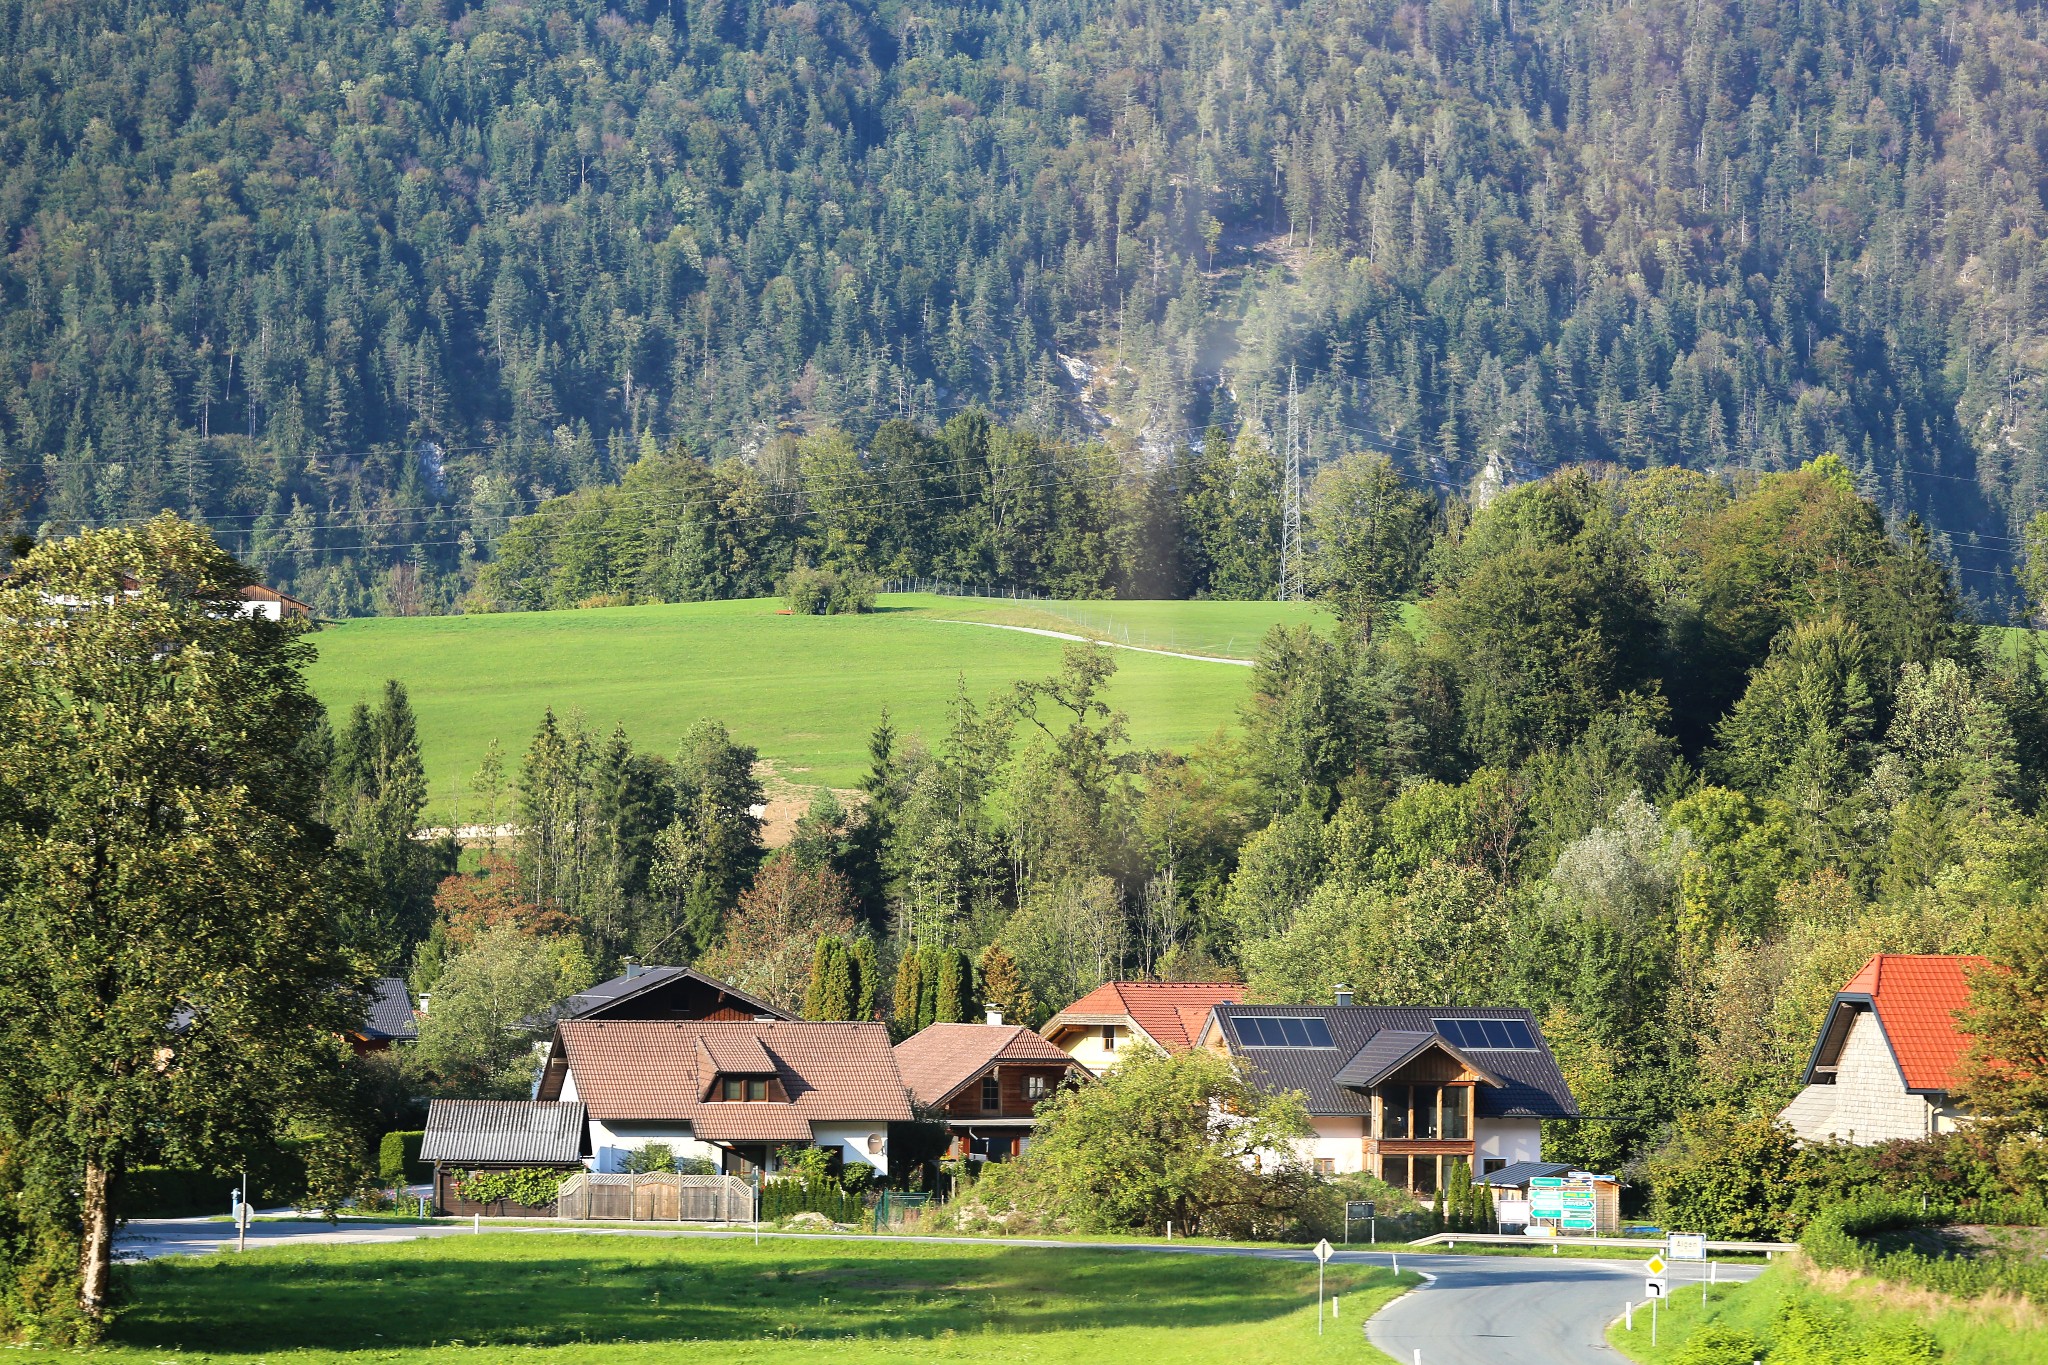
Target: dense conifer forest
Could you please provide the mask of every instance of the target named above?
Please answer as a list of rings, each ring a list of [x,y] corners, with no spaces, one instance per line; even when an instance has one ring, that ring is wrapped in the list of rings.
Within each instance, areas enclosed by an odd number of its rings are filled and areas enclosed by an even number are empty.
[[[1780,469],[1835,451],[1894,524],[1918,510],[1980,612],[2003,610],[2022,526],[2046,504],[2041,358],[2044,113],[2039,9],[1929,0],[1568,3],[1480,0],[1193,4],[1057,0],[979,5],[676,3],[228,0],[0,0],[0,464],[26,530],[50,534],[174,509],[202,519],[270,578],[333,614],[448,609],[470,590],[514,519],[559,494],[618,483],[646,450],[748,460],[770,491],[791,489],[785,437],[843,432],[856,461],[890,418],[931,430],[973,405],[1105,464],[1084,487],[1119,490],[1185,466],[1212,426],[1226,447],[1274,448],[1290,376],[1298,376],[1310,463],[1377,448],[1420,486],[1465,493],[1574,462]],[[1050,590],[1271,593],[1264,572],[1171,582],[984,564]],[[727,471],[718,487],[743,497],[755,475]]]

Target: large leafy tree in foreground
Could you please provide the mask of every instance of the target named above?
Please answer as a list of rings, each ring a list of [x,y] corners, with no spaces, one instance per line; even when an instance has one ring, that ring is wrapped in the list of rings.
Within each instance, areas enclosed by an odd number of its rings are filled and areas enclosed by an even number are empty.
[[[239,614],[247,572],[198,529],[167,515],[136,529],[99,531],[34,549],[0,585],[0,1052],[0,1120],[6,1144],[36,1153],[45,1184],[29,1179],[28,1200],[75,1201],[77,1308],[88,1335],[112,1306],[111,1255],[116,1194],[125,1173],[144,1161],[221,1162],[274,1132],[282,1114],[306,1095],[323,1093],[343,1054],[338,1034],[360,1016],[351,959],[337,935],[337,905],[351,885],[318,818],[320,709],[301,681],[298,628]]]

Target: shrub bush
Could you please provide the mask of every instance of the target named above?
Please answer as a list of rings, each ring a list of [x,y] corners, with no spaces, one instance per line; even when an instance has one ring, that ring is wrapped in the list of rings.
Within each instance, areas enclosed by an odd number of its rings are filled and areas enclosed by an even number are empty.
[[[1754,1336],[1733,1328],[1709,1324],[1693,1335],[1674,1357],[1674,1365],[1750,1365],[1763,1354],[1763,1344]]]
[[[395,1130],[384,1135],[379,1146],[379,1178],[389,1183],[423,1183],[432,1179],[431,1167],[420,1160],[424,1134],[421,1130]]]
[[[504,1203],[536,1210],[548,1208],[555,1203],[560,1185],[569,1173],[555,1168],[517,1168],[491,1171],[456,1171],[454,1175],[456,1191],[463,1199],[486,1205]]]
[[[784,1178],[768,1180],[762,1187],[760,1217],[763,1222],[775,1222],[806,1212],[819,1214],[835,1223],[860,1223],[867,1219],[867,1208],[863,1199],[844,1190],[837,1181],[829,1179]]]
[[[776,588],[794,615],[870,613],[874,608],[877,592],[875,581],[862,574],[813,567],[798,561],[784,576]]]
[[[1964,1207],[1939,1207],[1923,1210],[1918,1200],[1907,1198],[1872,1198],[1827,1209],[1812,1220],[1801,1240],[1801,1247],[1816,1266],[1860,1271],[1960,1297],[1974,1297],[1998,1288],[2048,1303],[2048,1264],[2003,1255],[1973,1256],[1930,1255],[1910,1248],[1885,1251],[1868,1240],[1884,1232],[1967,1221],[1999,1225],[2040,1226],[2048,1222],[2048,1209],[2038,1200],[1979,1203]]]

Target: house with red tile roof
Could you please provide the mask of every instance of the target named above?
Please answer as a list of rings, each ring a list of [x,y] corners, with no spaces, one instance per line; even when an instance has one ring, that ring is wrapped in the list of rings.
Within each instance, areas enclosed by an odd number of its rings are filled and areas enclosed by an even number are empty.
[[[1214,1006],[1243,1001],[1244,986],[1230,982],[1166,983],[1121,981],[1105,983],[1053,1016],[1041,1030],[1043,1036],[1083,1066],[1098,1074],[1117,1065],[1122,1051],[1135,1044],[1149,1044],[1173,1054],[1192,1048]]]
[[[1086,1068],[1038,1034],[1023,1026],[1003,1024],[998,1014],[987,1023],[935,1023],[897,1045],[894,1052],[904,1081],[917,1105],[943,1115],[951,1137],[947,1158],[998,1161],[1020,1153],[1028,1143],[1037,1107],[1065,1080],[1089,1075]]]
[[[1988,962],[1975,956],[1878,954],[1870,958],[1831,1002],[1803,1078],[1804,1087],[1778,1118],[1807,1142],[1842,1141],[1866,1145],[1951,1131],[1968,1119],[1951,1102],[1969,1040],[1956,1016],[1969,1002],[1968,974]]]
[[[888,1173],[889,1125],[912,1120],[912,1108],[884,1024],[855,1022],[572,1019],[558,1022],[535,1096],[536,1101],[582,1103],[588,1115],[590,1168],[601,1173],[621,1172],[632,1152],[653,1142],[667,1145],[678,1158],[705,1158],[730,1175],[776,1169],[781,1148],[812,1145],[838,1154],[846,1165],[864,1164]]]

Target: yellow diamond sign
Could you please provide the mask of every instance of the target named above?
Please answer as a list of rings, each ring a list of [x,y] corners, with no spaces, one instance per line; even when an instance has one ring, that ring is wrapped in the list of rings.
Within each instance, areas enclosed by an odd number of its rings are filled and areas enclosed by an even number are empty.
[[[1649,1275],[1654,1277],[1662,1275],[1666,1268],[1666,1263],[1661,1255],[1653,1255],[1645,1264]]]

